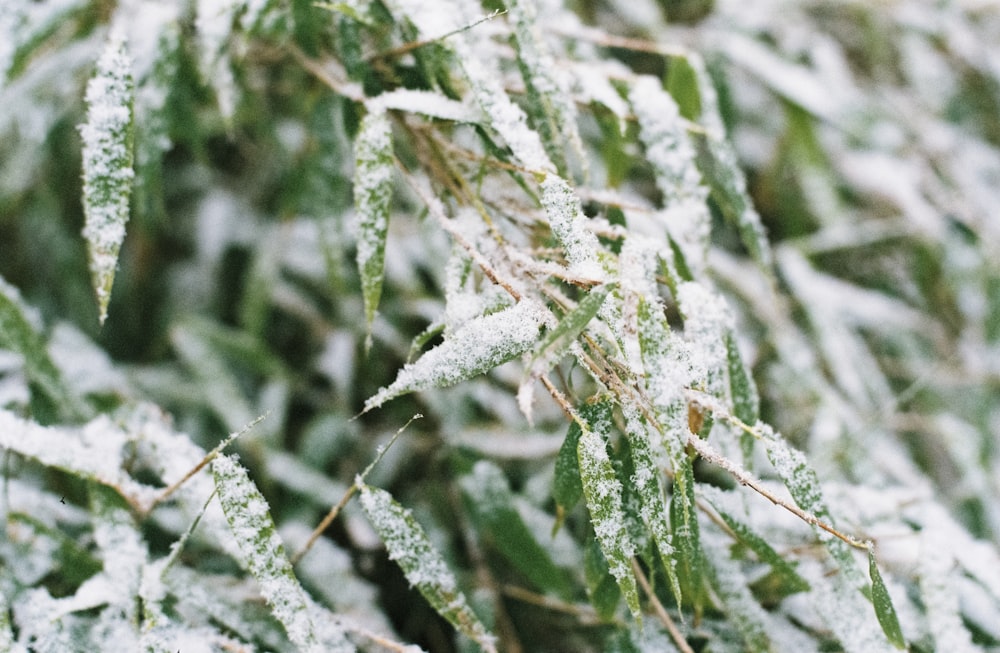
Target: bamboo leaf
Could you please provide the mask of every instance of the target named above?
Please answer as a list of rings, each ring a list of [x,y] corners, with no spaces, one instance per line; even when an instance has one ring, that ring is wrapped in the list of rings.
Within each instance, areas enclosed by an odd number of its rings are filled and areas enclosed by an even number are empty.
[[[794,566],[779,555],[767,541],[754,532],[751,528],[715,505],[717,511],[731,531],[735,534],[740,543],[744,545],[756,554],[760,561],[770,565],[773,571],[778,577],[781,583],[783,595],[806,591],[810,589],[809,583],[796,572]]]
[[[608,295],[618,285],[615,281],[592,289],[578,304],[574,309],[564,316],[554,328],[548,331],[535,347],[528,370],[532,376],[537,377],[545,373],[562,358],[600,309]]]
[[[42,399],[35,409],[42,415],[35,416],[44,419],[44,411],[39,409],[49,403],[63,419],[74,420],[87,414],[87,408],[67,387],[60,371],[51,360],[44,341],[29,317],[31,309],[23,304],[19,292],[0,276],[0,349],[6,349],[20,354],[24,359],[24,373],[31,385],[32,399]],[[37,398],[36,391],[42,396]]]
[[[564,146],[559,137],[565,139],[572,147],[582,165],[586,165],[583,144],[577,126],[577,111],[568,82],[561,74],[561,69],[555,62],[540,32],[536,6],[534,0],[510,0],[506,3],[513,22],[515,43],[519,65],[526,87],[529,111],[547,153],[561,175],[568,176]]]
[[[695,499],[693,466],[690,459],[686,456],[672,459],[674,471],[674,486],[669,509],[677,572],[682,589],[693,607],[696,616],[701,616],[706,599],[706,572]]]
[[[282,623],[291,642],[302,651],[322,651],[310,613],[308,598],[295,576],[270,514],[268,504],[242,466],[231,455],[219,454],[211,464],[219,501],[242,556],[241,563],[247,567],[258,582],[263,596],[275,617]]]
[[[606,398],[586,405],[580,410],[581,433],[578,445],[579,466],[584,495],[590,514],[596,538],[608,563],[610,572],[620,587],[630,611],[636,620],[641,621],[638,592],[631,565],[635,547],[626,529],[623,502],[623,488],[617,477],[607,449],[607,440],[611,427],[611,404]]]
[[[83,234],[87,242],[92,283],[98,302],[100,323],[105,321],[120,250],[129,216],[129,208],[133,177],[133,141],[134,137],[133,110],[134,92],[130,61],[124,40],[117,32],[113,32],[98,62],[95,74],[87,85],[86,100],[88,107],[87,122],[79,127],[83,142],[83,199],[85,218]]]
[[[774,649],[765,626],[768,621],[768,615],[752,593],[748,581],[738,563],[730,557],[717,538],[707,538],[708,554],[705,569],[717,594],[743,642],[742,650],[748,653],[771,653]]]
[[[657,185],[663,196],[663,208],[671,212],[665,224],[672,241],[676,243],[688,266],[696,273],[704,269],[711,230],[711,218],[706,201],[709,190],[702,185],[701,175],[695,164],[696,153],[680,114],[677,104],[663,88],[659,79],[643,75],[635,82],[628,95],[640,128],[639,136],[645,147],[646,157],[653,169]]]
[[[480,532],[484,533],[492,545],[533,584],[543,591],[553,591],[564,597],[570,596],[571,592],[565,576],[555,564],[547,550],[538,542],[522,519],[514,504],[514,497],[507,480],[500,468],[487,461],[479,461],[474,466],[471,474],[464,476],[460,483],[467,500],[466,504]]]
[[[891,597],[878,569],[875,558],[873,549],[869,549],[869,571],[872,582],[871,593],[876,615],[884,633],[891,643],[900,650],[906,649],[906,641],[900,626]]]
[[[676,601],[678,605],[682,604],[682,591],[676,570],[676,555],[667,518],[668,512],[661,480],[662,474],[651,441],[651,432],[638,410],[633,407],[625,407],[626,433],[631,450],[634,472],[630,480],[639,497],[641,505],[640,511],[643,521],[652,535]]]
[[[802,452],[794,448],[778,433],[765,424],[758,423],[757,427],[760,432],[769,459],[797,504],[804,510],[833,526],[834,520],[825,500],[817,473],[808,462]],[[847,582],[859,588],[868,587],[847,543],[818,528],[813,528],[839,566]]]
[[[755,384],[740,355],[733,329],[726,329],[725,339],[726,353],[730,393],[733,405],[733,414],[744,423],[750,425],[756,424],[759,418],[759,395]],[[740,442],[745,463],[751,461],[754,441],[753,436],[748,433],[741,433]]]
[[[535,343],[542,324],[547,318],[548,311],[540,303],[526,298],[514,306],[492,314],[470,320],[441,344],[427,352],[415,362],[404,366],[393,383],[382,389],[366,401],[364,410],[369,411],[402,394],[437,387],[450,386],[483,373],[525,352]]]
[[[580,474],[579,459],[577,453],[578,445],[582,430],[578,422],[573,421],[570,425],[566,436],[559,451],[555,464],[555,473],[553,485],[553,497],[560,509],[564,511],[575,506],[584,493]]]
[[[600,617],[607,621],[613,620],[622,596],[621,589],[610,571],[608,563],[603,553],[599,542],[595,540],[590,540],[584,553],[584,573],[590,602]]]
[[[358,217],[357,252],[357,263],[361,280],[367,333],[366,344],[370,347],[371,329],[381,296],[384,273],[385,244],[387,235],[392,196],[393,154],[390,123],[385,110],[374,105],[374,109],[362,121],[361,127],[355,142],[355,168],[354,189],[355,207]]]
[[[405,509],[386,491],[359,482],[361,505],[366,515],[387,548],[390,558],[398,564],[411,584],[415,586],[441,616],[487,651],[496,651],[493,638],[470,607],[453,574],[422,528],[409,511]]]
[[[733,147],[726,137],[725,127],[721,116],[717,94],[700,56],[692,54],[684,59],[686,66],[694,76],[697,82],[701,121],[706,131],[708,148],[708,160],[705,164],[705,174],[711,186],[713,198],[725,217],[737,227],[742,242],[756,262],[765,270],[770,270],[773,265],[771,246],[761,219],[747,190],[746,180]]]

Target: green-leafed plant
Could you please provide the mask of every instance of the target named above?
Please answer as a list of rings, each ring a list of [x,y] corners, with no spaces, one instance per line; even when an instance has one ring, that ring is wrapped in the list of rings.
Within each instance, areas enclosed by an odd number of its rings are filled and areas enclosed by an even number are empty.
[[[803,3],[394,0],[349,2],[5,0],[0,10],[0,439],[5,537],[0,539],[0,651],[468,651],[963,651],[1000,649],[1000,220],[1000,11],[983,3]]]

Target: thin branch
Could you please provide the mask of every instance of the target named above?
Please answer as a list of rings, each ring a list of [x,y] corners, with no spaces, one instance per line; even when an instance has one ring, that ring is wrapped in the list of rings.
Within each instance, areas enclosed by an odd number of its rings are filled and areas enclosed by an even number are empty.
[[[337,517],[340,512],[359,489],[359,485],[395,442],[407,427],[414,421],[423,417],[420,413],[411,417],[409,421],[400,428],[396,432],[387,444],[379,448],[375,458],[362,473],[357,476],[355,480],[338,502],[331,509],[316,528],[314,529],[305,545],[291,558],[292,566],[296,565],[311,548],[315,542]]]
[[[369,62],[376,59],[387,59],[396,58],[424,46],[444,40],[452,36],[471,29],[482,23],[486,22],[507,13],[507,10],[502,10],[498,9],[490,14],[486,15],[471,23],[455,29],[441,35],[404,44],[395,48],[381,52],[376,53],[365,58]]]
[[[694,652],[656,595],[637,560],[633,557],[632,562],[633,571],[636,577],[652,606],[658,618],[665,627],[673,640],[675,644],[682,653],[694,653]]]
[[[871,546],[871,542],[843,533],[813,514],[779,497],[764,487],[762,482],[740,466],[717,451],[706,441],[693,434],[688,437],[688,443],[699,455],[728,472],[741,484],[749,487],[773,503],[787,510],[804,521],[829,533],[853,547],[868,550]],[[764,438],[762,434],[733,415],[717,404],[711,396],[695,391],[687,391],[689,399],[758,439]]]
[[[271,411],[267,412],[259,416],[241,429],[240,431],[232,433],[226,439],[221,442],[211,451],[194,467],[186,473],[183,477],[166,488],[157,496],[153,500],[146,510],[147,513],[152,511],[157,505],[167,499],[185,483],[219,455],[224,449],[236,439],[247,432],[270,415]]]
[[[596,612],[589,606],[576,605],[517,586],[511,585],[506,585],[501,589],[504,595],[522,602],[554,611],[570,615],[576,618],[581,625],[590,626],[605,623]]]
[[[399,166],[407,183],[427,206],[429,211],[437,220],[442,228],[464,249],[476,263],[487,277],[495,284],[503,288],[517,301],[522,300],[522,295],[511,283],[504,279],[500,275],[479,251],[469,243],[455,227],[451,220],[444,213],[443,208],[437,199],[429,196],[425,191],[403,168]]]

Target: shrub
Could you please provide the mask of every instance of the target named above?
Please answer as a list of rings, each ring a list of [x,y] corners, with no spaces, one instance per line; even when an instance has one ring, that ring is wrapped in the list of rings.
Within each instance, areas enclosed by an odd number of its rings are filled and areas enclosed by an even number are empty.
[[[1000,373],[1000,276],[994,207],[1000,204],[1000,73],[994,8],[912,0],[893,3],[531,2],[122,2],[11,0],[0,11],[0,355],[0,440],[6,537],[0,544],[0,651],[394,650],[619,651],[978,650],[1000,646],[997,396]]]

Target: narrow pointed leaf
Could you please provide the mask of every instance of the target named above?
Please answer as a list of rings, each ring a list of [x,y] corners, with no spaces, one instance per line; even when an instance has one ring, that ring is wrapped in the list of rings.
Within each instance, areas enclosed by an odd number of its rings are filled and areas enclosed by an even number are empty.
[[[600,309],[609,293],[618,284],[613,282],[602,285],[592,289],[578,304],[575,308],[562,318],[556,327],[547,332],[535,348],[529,370],[532,375],[539,376],[546,373],[569,349]]]
[[[769,459],[797,504],[804,510],[833,526],[833,517],[824,498],[821,485],[817,473],[808,462],[804,454],[790,445],[781,435],[766,425],[758,424],[758,429],[765,435],[762,439]],[[860,589],[867,586],[862,573],[855,560],[849,544],[814,526],[815,531],[841,569],[842,573],[848,582]]]
[[[638,592],[631,565],[635,547],[626,529],[623,502],[623,488],[615,473],[614,467],[607,450],[607,437],[611,428],[611,404],[605,400],[583,407],[580,416],[587,426],[581,425],[581,434],[578,445],[579,465],[584,495],[590,514],[596,538],[607,561],[611,573],[618,584],[634,618],[641,620]]]
[[[357,251],[357,263],[361,280],[368,340],[381,295],[384,273],[385,246],[391,205],[393,182],[393,155],[390,122],[384,109],[376,108],[363,119],[355,144],[355,166],[354,189],[355,207],[358,218]]]
[[[578,445],[582,430],[578,422],[572,421],[556,459],[555,466],[555,474],[553,486],[553,497],[560,508],[564,510],[574,507],[583,495],[583,488],[580,475],[579,459],[577,453]]]
[[[884,633],[891,643],[900,650],[906,649],[906,641],[900,626],[891,597],[878,569],[873,550],[869,548],[869,570],[872,582],[871,593],[876,615]]]
[[[51,404],[63,419],[70,420],[81,417],[87,413],[85,406],[74,396],[66,385],[59,370],[50,358],[44,341],[29,319],[30,309],[22,303],[19,292],[0,277],[0,349],[6,349],[17,353],[24,357],[24,373],[31,385],[33,394],[36,390],[43,396],[45,401]]]
[[[563,139],[572,147],[581,163],[585,166],[586,158],[577,125],[577,111],[567,80],[559,74],[563,71],[555,62],[541,34],[538,22],[538,8],[533,0],[510,0],[506,3],[513,23],[514,40],[518,61],[526,87],[529,112],[547,153],[562,175],[568,175]]]
[[[774,265],[770,244],[760,216],[755,209],[747,188],[746,178],[740,166],[735,150],[726,137],[725,127],[721,116],[717,94],[700,56],[692,54],[684,60],[697,81],[701,120],[706,132],[709,159],[705,164],[705,175],[712,189],[712,196],[726,218],[736,225],[741,239],[748,252],[761,267],[768,270]]]
[[[268,504],[242,466],[231,456],[220,454],[211,464],[219,501],[242,555],[242,562],[258,582],[272,613],[283,625],[291,642],[301,650],[319,652],[321,649],[310,614],[308,598],[295,576],[270,514]]]
[[[728,617],[733,623],[743,643],[742,650],[748,653],[772,653],[774,649],[767,632],[765,625],[768,621],[768,615],[755,597],[749,586],[748,580],[737,562],[731,558],[718,539],[706,538],[707,556],[705,570]]]
[[[120,250],[128,220],[133,177],[133,107],[134,91],[130,61],[123,39],[113,33],[98,62],[95,74],[88,84],[86,98],[88,107],[87,122],[80,127],[83,144],[83,200],[85,219],[83,234],[87,242],[92,282],[98,302],[100,323],[105,321]]]
[[[415,362],[404,366],[393,383],[366,401],[365,412],[403,394],[438,387],[450,386],[483,373],[522,354],[535,344],[542,324],[548,312],[540,303],[530,300],[523,300],[514,306],[489,315],[470,320],[442,343],[425,354]]]
[[[485,651],[496,651],[493,639],[469,605],[453,574],[422,528],[409,511],[405,509],[387,492],[361,483],[360,488],[360,499],[363,510],[385,545],[391,559],[398,564],[409,582],[418,589],[439,614],[465,635],[480,644]]]
[[[755,425],[759,418],[759,397],[756,386],[741,358],[735,337],[734,331],[730,329],[725,334],[730,391],[732,396],[734,415],[744,423],[750,425]]]
[[[668,512],[661,478],[662,474],[650,438],[650,431],[635,408],[626,408],[626,433],[630,447],[634,470],[631,482],[639,497],[641,505],[641,517],[652,535],[677,604],[681,605],[682,591],[675,567],[676,562],[670,526],[667,520]]]
[[[770,565],[773,571],[781,581],[783,591],[788,594],[810,590],[809,583],[796,572],[794,566],[778,554],[771,545],[748,526],[731,515],[716,506],[716,510],[741,543],[755,553],[760,561]]]
[[[514,503],[514,495],[501,469],[489,461],[478,461],[470,474],[465,476],[459,481],[467,499],[466,504],[480,532],[486,534],[491,545],[500,553],[531,582],[544,591],[553,591],[564,597],[570,596],[571,592],[565,575],[554,563],[550,554],[536,539],[519,514]]]
[[[669,509],[677,571],[686,598],[692,605],[697,616],[701,614],[706,601],[705,583],[706,575],[704,553],[702,547],[695,500],[693,467],[689,458],[685,457],[673,460],[674,472],[674,488]]]

